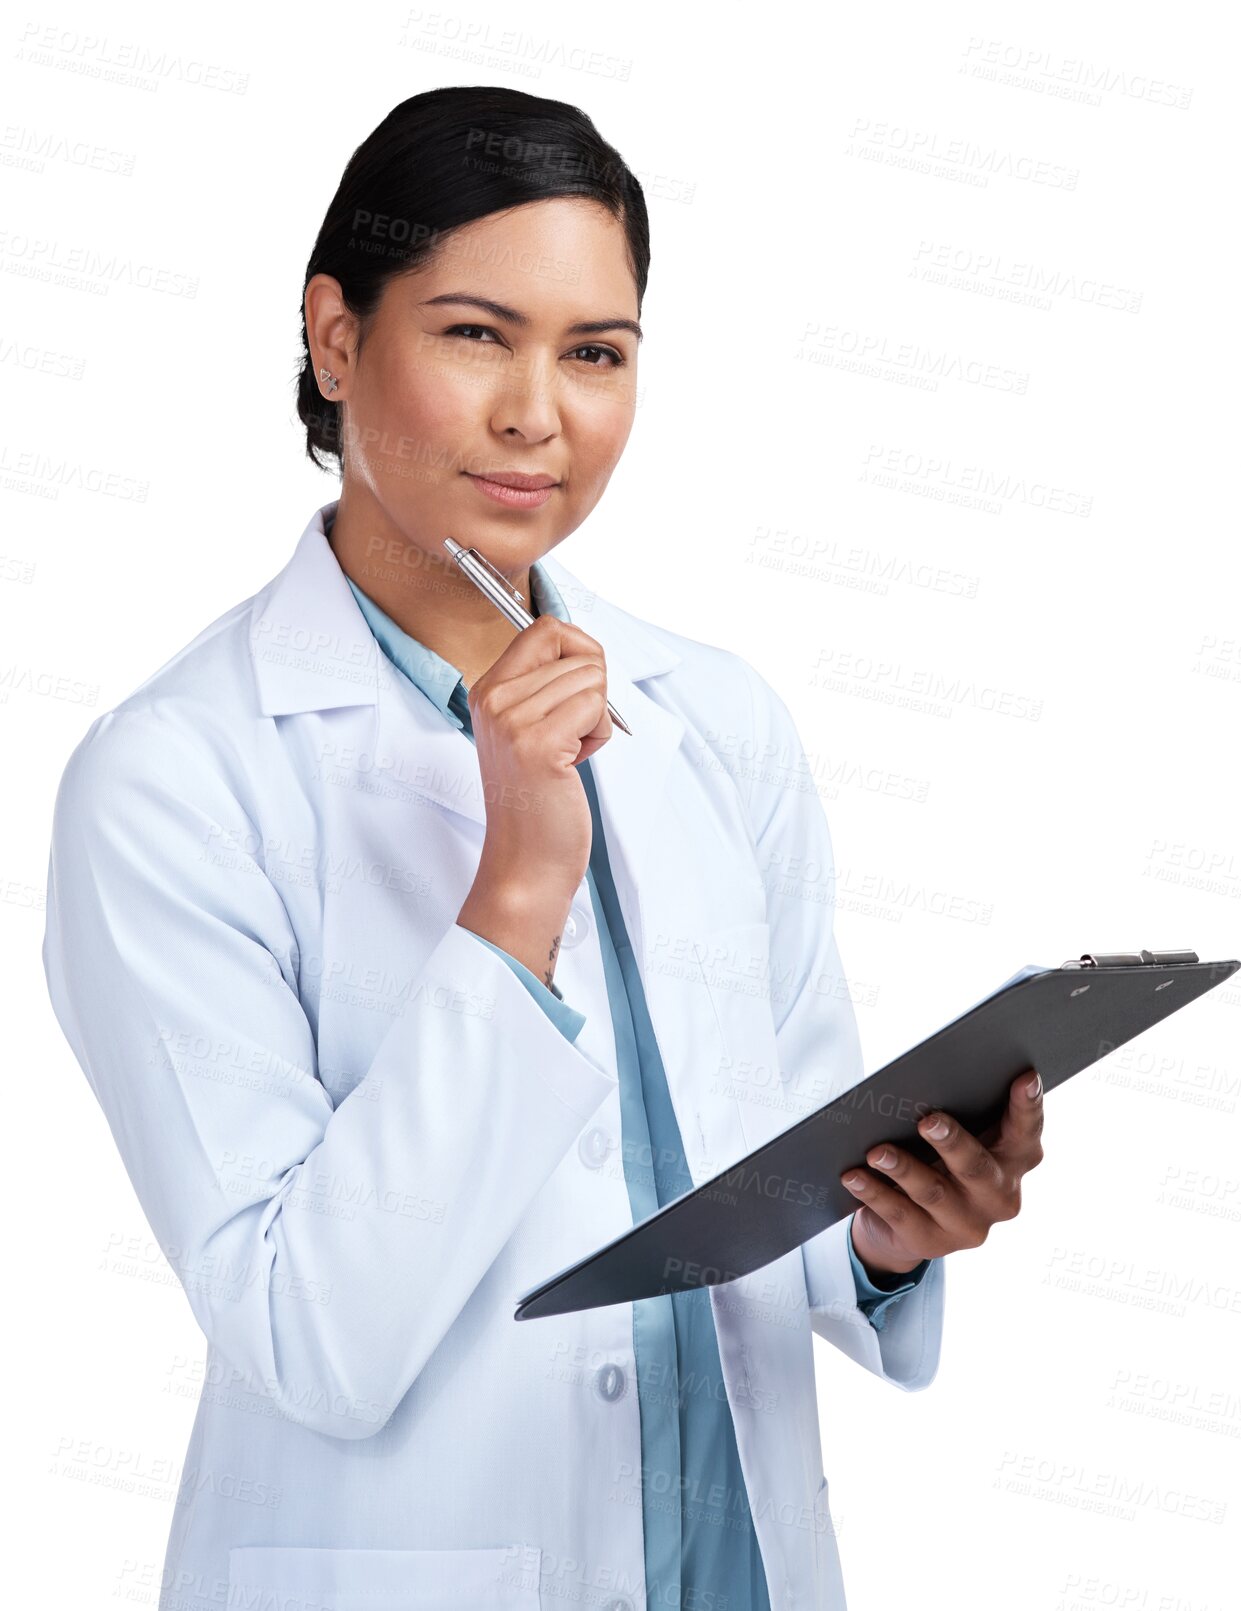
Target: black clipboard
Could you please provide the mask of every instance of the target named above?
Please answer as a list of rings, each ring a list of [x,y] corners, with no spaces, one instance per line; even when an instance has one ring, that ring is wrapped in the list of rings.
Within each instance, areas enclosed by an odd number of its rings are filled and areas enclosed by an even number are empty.
[[[939,1156],[915,1126],[933,1108],[951,1113],[975,1136],[993,1140],[1008,1103],[1010,1083],[1026,1068],[1038,1069],[1046,1093],[1227,979],[1241,966],[1239,960],[1201,962],[1192,950],[1085,955],[1056,969],[1028,967],[925,1040],[701,1185],[683,1194],[596,1251],[520,1296],[514,1319],[527,1320],[733,1281],[782,1256],[856,1210],[859,1200],[839,1182],[848,1167],[863,1164],[869,1148],[889,1140],[929,1163]]]

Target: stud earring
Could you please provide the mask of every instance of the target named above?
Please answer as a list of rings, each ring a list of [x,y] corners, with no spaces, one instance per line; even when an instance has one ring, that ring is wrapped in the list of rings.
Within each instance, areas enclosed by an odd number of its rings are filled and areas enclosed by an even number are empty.
[[[329,395],[337,389],[338,383],[337,378],[329,372],[326,367],[321,367],[318,373],[320,381],[327,384]]]

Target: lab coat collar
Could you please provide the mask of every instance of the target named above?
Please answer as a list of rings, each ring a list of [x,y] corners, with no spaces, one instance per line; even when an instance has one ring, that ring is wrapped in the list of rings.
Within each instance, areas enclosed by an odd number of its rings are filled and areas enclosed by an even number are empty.
[[[262,715],[276,717],[371,705],[377,711],[368,738],[375,764],[413,772],[415,792],[485,828],[486,808],[476,749],[386,658],[360,609],[326,535],[339,499],[315,511],[286,566],[255,597],[249,620],[249,640]],[[641,882],[641,859],[663,798],[665,777],[684,735],[684,722],[639,685],[679,665],[682,657],[661,635],[594,592],[550,554],[539,561],[563,597],[570,617],[602,645],[607,660],[609,698],[632,728],[632,735],[618,731],[591,760],[610,848],[621,856],[621,875],[616,880],[629,933],[637,944],[640,925],[634,890]]]
[[[316,511],[305,528],[287,565],[257,596],[252,610],[250,640],[262,714],[273,716],[377,702],[383,656],[325,534],[340,500],[335,500]],[[566,600],[569,616],[596,638],[596,617],[609,635],[606,651],[611,670],[613,653],[619,657],[615,670],[633,683],[668,670],[680,662],[680,655],[637,620],[600,599],[552,555],[539,561]]]

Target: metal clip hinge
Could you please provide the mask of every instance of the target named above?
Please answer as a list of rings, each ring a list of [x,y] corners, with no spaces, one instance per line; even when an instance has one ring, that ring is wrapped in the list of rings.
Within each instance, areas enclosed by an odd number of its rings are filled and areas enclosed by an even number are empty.
[[[1199,961],[1197,954],[1189,950],[1175,950],[1153,951],[1145,949],[1132,953],[1084,953],[1079,960],[1067,962],[1061,965],[1066,968],[1087,967],[1116,967],[1121,966],[1193,964]]]

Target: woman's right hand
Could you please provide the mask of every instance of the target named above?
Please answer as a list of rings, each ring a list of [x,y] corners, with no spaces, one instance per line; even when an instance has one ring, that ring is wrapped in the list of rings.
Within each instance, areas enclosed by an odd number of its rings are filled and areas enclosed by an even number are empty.
[[[494,663],[468,690],[468,701],[484,791],[487,825],[478,873],[458,921],[509,951],[549,984],[565,916],[589,864],[592,834],[589,804],[576,766],[599,750],[612,736],[613,724],[607,710],[607,673],[603,648],[578,626],[544,615],[518,633]]]

